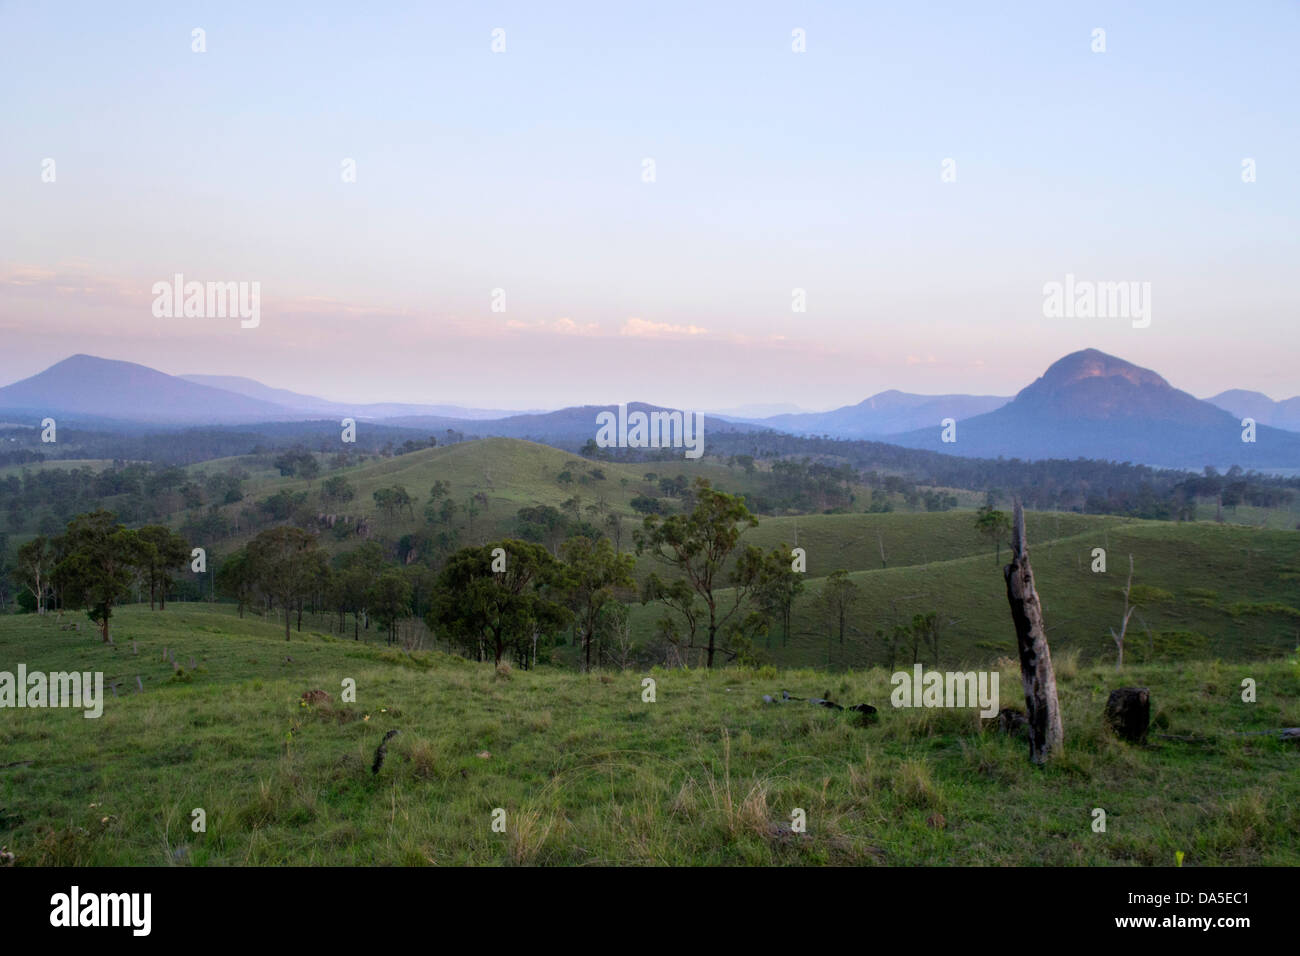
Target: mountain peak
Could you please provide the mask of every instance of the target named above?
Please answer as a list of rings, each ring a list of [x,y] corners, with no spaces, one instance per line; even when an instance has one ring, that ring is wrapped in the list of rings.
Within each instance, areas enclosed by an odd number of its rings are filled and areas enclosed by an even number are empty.
[[[1143,386],[1171,387],[1165,379],[1156,373],[1094,348],[1090,348],[1068,354],[1055,362],[1046,370],[1040,380],[1044,385],[1053,390],[1090,379],[1121,378],[1134,385]]]

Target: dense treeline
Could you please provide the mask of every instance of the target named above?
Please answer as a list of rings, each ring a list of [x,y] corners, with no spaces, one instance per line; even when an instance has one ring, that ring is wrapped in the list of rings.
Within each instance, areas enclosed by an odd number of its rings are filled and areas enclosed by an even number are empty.
[[[275,423],[253,426],[210,427],[152,431],[87,429],[59,423],[56,443],[41,443],[39,428],[0,427],[0,467],[72,459],[121,459],[168,465],[190,465],[214,459],[264,453],[301,446],[325,453],[338,449],[341,425],[336,419],[310,422]],[[363,422],[356,428],[354,451],[365,454],[394,455],[430,446],[434,436],[418,429]],[[451,444],[473,439],[456,429],[445,429],[436,435],[437,444]]]
[[[107,468],[88,467],[29,469],[0,478],[0,521],[6,532],[56,534],[75,514],[102,507],[111,509],[128,525],[162,520],[183,513],[182,533],[192,538],[215,542],[239,531],[294,519],[307,522],[307,494],[282,491],[256,502],[249,502],[231,517],[218,509],[244,501],[244,484],[251,474],[243,467],[215,467],[189,472],[179,466],[118,458]],[[242,459],[251,468],[276,468],[282,476],[313,480],[324,473],[358,465],[374,457],[391,457],[438,445],[436,436],[418,440],[409,439],[397,448],[385,443],[374,456],[353,448],[340,452],[334,444],[327,453],[315,453],[299,443],[279,451],[258,446]],[[322,503],[330,504],[348,500],[338,490],[347,486],[345,477],[327,477],[322,488]]]
[[[1017,459],[971,459],[874,442],[791,436],[768,432],[742,434],[722,433],[709,437],[709,453],[738,461],[783,461],[796,457],[831,468],[847,466],[859,472],[859,481],[872,487],[901,492],[912,502],[925,500],[918,487],[969,489],[992,494],[995,499],[1021,498],[1027,508],[1110,514],[1164,520],[1191,518],[1196,498],[1223,495],[1224,508],[1242,503],[1275,506],[1289,503],[1300,486],[1300,477],[1285,478],[1244,471],[1236,465],[1223,475],[1210,466],[1199,476],[1182,471],[1085,459],[1056,459],[1028,462]]]

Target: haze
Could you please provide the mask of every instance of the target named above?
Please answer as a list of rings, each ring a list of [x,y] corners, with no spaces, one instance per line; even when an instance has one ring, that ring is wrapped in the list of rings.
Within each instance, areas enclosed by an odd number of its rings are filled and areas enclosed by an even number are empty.
[[[883,390],[1013,394],[1062,354],[1092,346],[1155,369],[1196,396],[1249,387],[1279,398],[1297,393],[1299,221],[1296,6],[1264,2],[1244,13],[1209,3],[1165,3],[1137,13],[1120,4],[864,7],[854,4],[455,4],[401,11],[330,2],[284,10],[246,2],[194,8],[8,3],[0,11],[0,384],[18,380],[76,352],[135,361],[172,373],[236,374],[336,400],[438,402],[508,408],[641,400],[694,409],[777,402],[829,409]],[[154,319],[150,286],[179,272],[193,280],[261,282],[261,326],[243,330],[236,319]],[[1153,321],[1043,318],[1042,285],[1070,274],[1086,280],[1151,282]],[[792,30],[806,30],[807,53],[792,53]],[[191,52],[193,28],[205,29],[206,53]],[[1090,50],[1095,27],[1106,29],[1106,53]],[[806,290],[807,312],[791,312],[794,288]],[[1257,182],[1242,182],[1242,159],[1256,161]],[[491,52],[493,29],[505,29],[506,52]],[[956,182],[940,182],[944,159],[955,159]],[[341,181],[343,160],[356,160],[356,183]],[[505,289],[506,312],[492,312],[492,290]],[[42,182],[44,159],[56,160],[56,181]],[[655,160],[655,182],[641,181],[645,158]]]

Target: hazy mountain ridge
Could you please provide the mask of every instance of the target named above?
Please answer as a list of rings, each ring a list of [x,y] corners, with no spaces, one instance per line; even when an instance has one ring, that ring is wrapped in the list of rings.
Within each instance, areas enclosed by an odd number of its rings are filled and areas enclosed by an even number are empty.
[[[1207,465],[1224,466],[1233,464],[1262,469],[1300,467],[1300,435],[1266,426],[1257,427],[1255,443],[1243,442],[1240,421],[1235,415],[1173,387],[1159,374],[1091,348],[1064,356],[1002,408],[957,423],[956,442],[944,442],[938,425],[891,438],[899,444],[970,457],[1070,458],[1081,457],[1198,469]]]
[[[1300,396],[1275,401],[1260,392],[1240,389],[1231,389],[1204,400],[1241,418],[1251,417],[1259,424],[1300,432]]]
[[[753,423],[798,434],[828,435],[832,437],[856,439],[879,438],[937,424],[944,418],[951,417],[959,420],[993,410],[1009,401],[1008,397],[964,394],[924,395],[889,390],[872,396],[857,404],[821,413],[788,414],[748,420]]]
[[[1269,424],[1285,421],[1300,398],[1275,403],[1259,393],[1234,390],[1204,401],[1173,387],[1157,373],[1091,348],[1060,358],[1012,399],[974,395],[920,395],[891,390],[830,412],[777,415],[762,419],[734,419],[714,414],[705,415],[705,433],[763,430],[855,440],[875,440],[969,457],[1090,458],[1186,468],[1238,464],[1261,469],[1300,468],[1300,436]],[[289,422],[347,417],[433,433],[453,428],[467,435],[521,438],[576,448],[596,436],[598,413],[617,410],[616,404],[573,406],[547,412],[514,413],[471,408],[383,403],[347,405],[264,385],[256,380],[226,376],[173,376],[133,363],[75,354],[36,375],[0,389],[0,415],[11,420],[54,418],[174,427]],[[1240,418],[1251,411],[1258,424],[1255,443],[1242,442]],[[957,442],[941,442],[941,421],[957,421]],[[660,411],[664,407],[635,401],[627,404],[628,411]],[[430,414],[443,408],[464,414]],[[1227,411],[1215,402],[1231,403],[1236,410]]]
[[[504,410],[473,408],[453,405],[398,403],[369,403],[351,404],[333,401],[284,389],[267,386],[253,379],[237,376],[187,374],[176,377],[184,380],[221,389],[279,405],[286,409],[313,415],[346,416],[376,420],[407,416],[432,416],[437,418],[479,420],[501,418],[527,413],[519,410]]]

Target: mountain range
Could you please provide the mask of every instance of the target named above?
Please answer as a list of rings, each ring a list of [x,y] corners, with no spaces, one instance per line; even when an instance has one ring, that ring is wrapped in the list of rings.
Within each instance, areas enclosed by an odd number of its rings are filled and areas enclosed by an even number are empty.
[[[1237,389],[1232,389],[1205,400],[1241,418],[1250,417],[1260,424],[1293,431],[1300,431],[1300,395],[1276,402],[1260,392]]]
[[[1257,392],[1229,390],[1204,401],[1173,387],[1157,373],[1091,348],[1062,357],[1013,398],[983,395],[917,395],[890,389],[856,404],[824,412],[783,413],[760,418],[706,415],[706,432],[764,430],[845,439],[869,439],[970,457],[1091,458],[1190,468],[1236,464],[1263,469],[1300,469],[1300,396],[1277,403]],[[352,418],[425,431],[452,428],[471,435],[517,437],[574,447],[594,436],[596,415],[615,406],[587,405],[542,412],[396,403],[347,404],[298,393],[237,376],[171,375],[134,363],[76,354],[27,379],[0,388],[0,417],[35,424],[45,417],[70,420],[86,427],[233,425]],[[1241,418],[1255,419],[1255,443],[1242,442]],[[944,441],[941,422],[955,420],[955,441]],[[629,410],[652,411],[661,406],[629,402]]]

